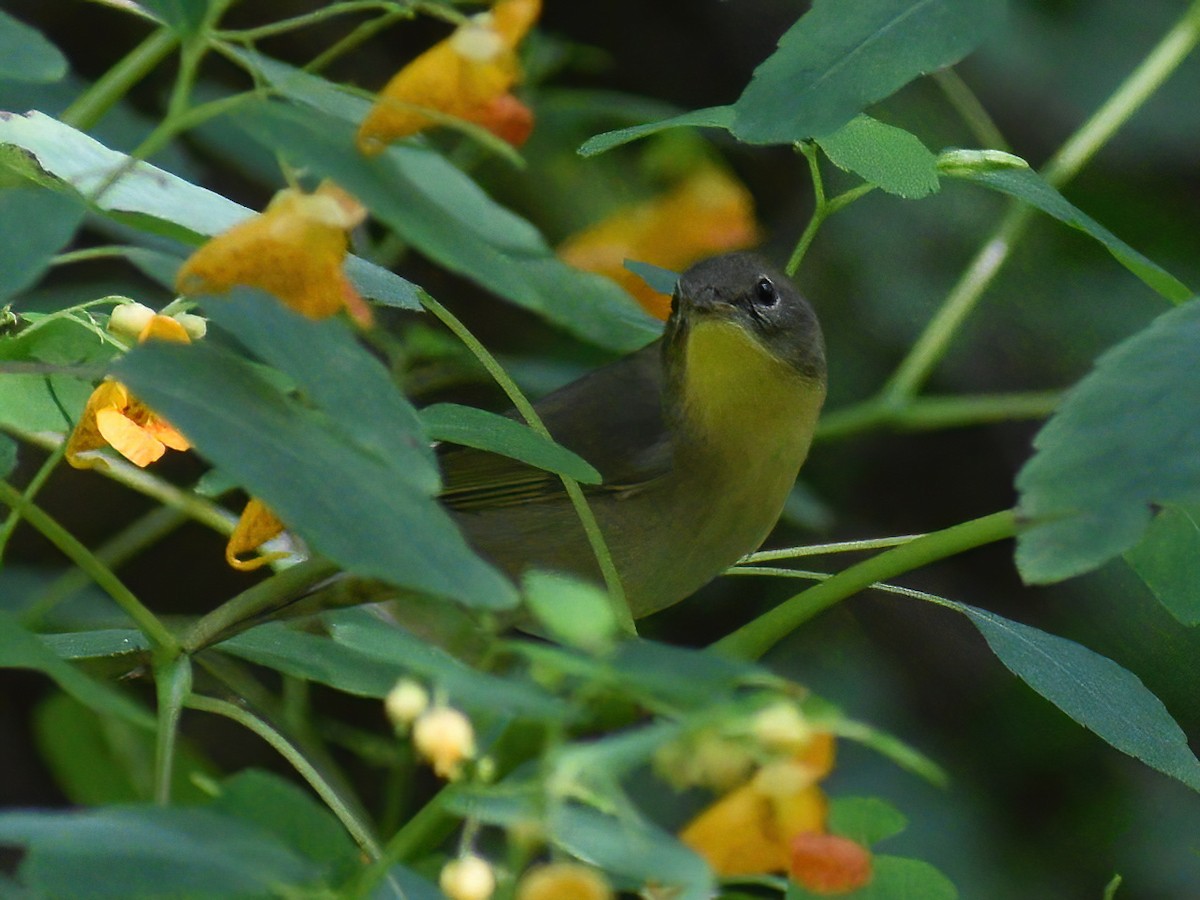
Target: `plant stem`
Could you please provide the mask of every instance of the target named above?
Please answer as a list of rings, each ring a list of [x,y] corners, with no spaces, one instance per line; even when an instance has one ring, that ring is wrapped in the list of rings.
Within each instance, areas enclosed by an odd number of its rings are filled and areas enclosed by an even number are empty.
[[[865,560],[792,597],[713,644],[713,650],[740,658],[757,659],[806,621],[843,599],[867,587],[949,556],[983,545],[1011,537],[1016,533],[1016,516],[1012,510],[1006,510],[926,535]]]
[[[396,12],[391,5],[380,0],[357,0],[357,2],[345,2],[333,4],[302,14],[254,28],[218,31],[213,36],[218,39],[236,42],[253,42],[282,34],[322,22],[333,17],[365,11],[387,11]],[[410,17],[414,14],[408,11]]]
[[[819,440],[836,440],[876,427],[887,426],[902,430],[922,430],[964,426],[1014,420],[1043,418],[1051,414],[1063,397],[1063,392],[1051,390],[1012,393],[952,396],[925,396],[898,400],[899,405],[893,409],[875,398],[836,410],[822,418],[816,436]]]
[[[156,735],[155,778],[155,802],[162,806],[169,805],[179,724],[184,698],[191,692],[192,680],[191,659],[185,655],[178,655],[155,666],[155,682],[157,695],[158,723]]]
[[[598,524],[577,482],[566,475],[559,475],[583,528],[601,570],[609,594],[610,604],[619,626],[627,635],[637,633],[618,573]],[[530,427],[544,437],[554,440],[533,406],[495,358],[455,316],[428,294],[421,292],[422,303],[465,344],[504,391]]]
[[[947,68],[934,73],[933,80],[970,130],[981,147],[1008,151],[1010,147],[988,112],[975,94],[953,68]]]
[[[147,638],[154,649],[166,658],[178,654],[179,644],[175,637],[157,617],[89,550],[55,520],[36,505],[28,501],[8,482],[0,480],[0,502],[12,508],[82,570],[120,606]]]
[[[259,736],[281,755],[309,784],[341,822],[355,841],[372,860],[379,859],[382,852],[368,825],[357,818],[335,789],[323,778],[321,774],[290,741],[264,721],[241,707],[229,702],[192,693],[182,702],[185,707],[224,716],[236,722]]]
[[[65,448],[64,444],[53,450],[26,486],[23,492],[23,496],[27,503],[32,503],[41,488],[63,458]],[[2,560],[9,540],[21,518],[20,514],[14,507],[0,528],[0,560]]]
[[[174,50],[178,43],[178,38],[172,29],[163,27],[153,32],[105,73],[67,107],[59,117],[61,121],[81,131],[88,131],[97,124],[112,107],[124,97],[133,86],[143,78]]]
[[[884,549],[904,544],[923,536],[919,534],[811,545],[755,552],[739,561],[738,566],[752,565],[763,562],[775,561],[846,552],[859,552],[869,550]]]

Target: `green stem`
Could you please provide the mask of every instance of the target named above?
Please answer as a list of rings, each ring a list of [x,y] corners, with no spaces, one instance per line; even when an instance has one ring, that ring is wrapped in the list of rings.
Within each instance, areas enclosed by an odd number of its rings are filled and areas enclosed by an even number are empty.
[[[124,563],[161,539],[187,520],[186,513],[170,507],[156,506],[104,543],[94,551],[96,558],[115,571]],[[50,612],[62,602],[87,586],[91,579],[86,573],[77,568],[72,568],[48,585],[33,601],[22,617],[23,625],[36,630]]]
[[[65,445],[62,445],[51,452],[45,461],[26,486],[22,495],[27,503],[32,503],[45,482],[54,471],[63,458]],[[2,559],[7,545],[21,518],[20,513],[14,508],[10,512],[0,530],[0,559]]]
[[[805,622],[841,600],[877,583],[966,550],[1011,537],[1017,532],[1016,516],[1012,510],[1006,510],[926,535],[865,560],[792,597],[718,641],[712,647],[719,652],[739,658],[758,659],[777,643]]]
[[[183,110],[166,118],[146,137],[130,155],[130,160],[143,160],[151,158],[177,136],[235,108],[255,96],[252,92],[244,92],[206,102]]]
[[[395,10],[359,25],[343,38],[322,52],[303,67],[304,71],[311,73],[319,72],[338,58],[359,46],[398,20],[411,17],[407,10]]]
[[[885,426],[901,430],[918,431],[992,423],[1022,419],[1033,419],[1048,417],[1061,401],[1063,393],[1058,390],[955,396],[928,396],[898,399],[895,407],[887,406],[877,398],[836,410],[822,418],[816,436],[819,440],[835,440],[878,427]]]
[[[577,482],[566,475],[559,475],[561,480],[574,507],[602,573],[609,594],[611,606],[619,626],[627,635],[637,633],[618,573],[598,524]],[[533,406],[494,357],[455,316],[428,294],[421,292],[422,303],[465,344],[504,391],[530,427],[544,437],[554,440]]]
[[[334,17],[364,11],[380,11],[397,12],[392,4],[375,0],[357,0],[357,2],[344,2],[329,5],[307,13],[284,19],[254,28],[218,31],[213,35],[216,39],[242,43],[250,43],[320,23]],[[413,15],[412,11],[407,11],[409,18]]]
[[[1008,151],[1010,147],[988,112],[975,94],[953,68],[947,68],[933,74],[933,80],[968,127],[981,147]]]
[[[334,788],[323,778],[321,774],[290,741],[264,721],[241,707],[229,702],[199,695],[193,694],[185,698],[183,705],[188,708],[220,715],[236,722],[259,736],[281,755],[308,783],[341,822],[351,836],[372,860],[379,859],[382,852],[368,825],[358,819]]]
[[[1032,216],[1032,207],[1013,205],[990,236],[880,394],[881,403],[894,408],[917,392],[943,357],[959,328],[1010,256],[1014,246],[1024,234]],[[1141,107],[1200,41],[1200,0],[1195,0],[1160,42],[1099,109],[1064,144],[1044,168],[1043,175],[1050,184],[1059,187],[1070,181],[1123,124]]]
[[[61,121],[81,131],[88,131],[97,124],[111,108],[123,98],[133,86],[141,80],[175,49],[178,43],[178,36],[170,28],[160,28],[152,33],[112,67],[68,106],[59,117]]]
[[[811,545],[755,552],[739,561],[738,566],[744,566],[767,562],[846,552],[858,552],[870,550],[884,549],[905,544],[925,535],[919,534]]]
[[[45,537],[77,566],[88,574],[91,579],[112,598],[133,621],[157,651],[165,657],[170,657],[178,653],[179,645],[175,637],[149,609],[145,607],[108,567],[54,519],[34,504],[28,501],[8,482],[0,480],[0,502],[18,512],[28,523]]]
[[[155,666],[155,680],[157,696],[158,722],[156,737],[155,778],[155,803],[165,806],[169,804],[174,768],[179,722],[185,697],[191,692],[192,680],[191,659],[185,655],[179,655]]]
[[[258,583],[232,598],[196,621],[181,637],[181,644],[187,652],[194,653],[230,636],[267,613],[286,606],[313,585],[339,572],[338,566],[330,561],[317,557],[287,568]]]

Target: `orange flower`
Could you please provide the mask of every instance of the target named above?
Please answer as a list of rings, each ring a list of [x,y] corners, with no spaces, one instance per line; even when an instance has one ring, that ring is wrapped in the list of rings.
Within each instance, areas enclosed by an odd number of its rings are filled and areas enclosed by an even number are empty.
[[[815,735],[804,753],[765,765],[749,780],[720,798],[691,821],[680,834],[681,841],[706,859],[715,873],[724,876],[757,874],[788,871],[792,862],[792,841],[798,834],[824,831],[828,803],[817,784],[833,768],[833,737],[823,733]]]
[[[846,837],[813,833],[801,833],[792,838],[790,875],[795,882],[811,892],[824,895],[842,894],[857,890],[870,882],[872,875],[871,854],[866,848]]]
[[[410,62],[391,79],[361,125],[357,137],[358,148],[367,156],[381,153],[389,143],[437,125],[441,118],[429,111],[475,123],[518,147],[524,142],[532,127],[532,112],[510,93],[521,76],[515,49],[541,13],[541,0],[499,0],[489,12],[472,17],[451,35]]]
[[[285,552],[274,552],[258,554],[248,559],[242,558],[245,554],[250,553],[285,531],[284,525],[267,506],[253,496],[245,506],[237,524],[227,543],[225,552],[226,560],[231,567],[244,571],[252,571],[264,565],[290,555]]]
[[[68,440],[65,452],[66,460],[75,468],[90,468],[106,464],[101,449],[110,446],[135,465],[144,467],[160,458],[168,448],[183,451],[190,448],[189,442],[171,425],[130,394],[125,386],[114,380],[107,379],[97,386],[89,398],[80,419]],[[172,317],[154,314],[146,323],[138,337],[139,341],[155,339],[189,343],[190,339],[184,327]]]
[[[289,188],[278,193],[263,213],[238,225],[206,242],[182,265],[177,278],[178,292],[190,295],[204,292],[223,293],[238,285],[257,287],[278,297],[284,304],[311,318],[324,318],[335,314],[344,306],[359,325],[371,325],[371,312],[341,269],[348,249],[347,231],[362,222],[367,212],[355,199],[332,183],[326,181],[311,195]]]
[[[610,277],[627,290],[650,314],[665,320],[669,314],[670,297],[652,290],[643,280],[623,267],[627,258],[679,271],[710,255],[750,247],[758,241],[759,234],[750,194],[733,176],[709,164],[696,170],[667,193],[646,202],[618,210],[614,214],[566,240],[559,248],[559,256],[570,265]]]

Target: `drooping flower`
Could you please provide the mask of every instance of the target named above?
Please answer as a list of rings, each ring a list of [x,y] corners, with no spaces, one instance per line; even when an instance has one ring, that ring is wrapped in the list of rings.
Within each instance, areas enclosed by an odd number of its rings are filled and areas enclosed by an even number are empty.
[[[311,195],[291,188],[278,192],[264,212],[237,225],[205,243],[182,266],[176,280],[180,294],[223,293],[239,285],[259,288],[279,298],[284,304],[310,318],[328,318],[345,307],[354,320],[365,327],[372,322],[370,309],[346,276],[342,268],[348,249],[347,231],[364,221],[366,210],[354,198],[330,182],[322,183]]]
[[[79,421],[68,439],[65,454],[68,463],[76,468],[91,468],[105,464],[104,448],[111,447],[135,465],[144,467],[159,459],[168,448],[183,451],[190,448],[190,444],[181,433],[130,393],[124,385],[112,379],[106,379],[97,386],[89,397]],[[141,327],[138,340],[162,340],[189,343],[190,338],[183,325],[174,318],[152,313]]]
[[[745,187],[728,172],[707,163],[694,171],[666,193],[645,202],[619,209],[608,217],[563,242],[558,251],[560,258],[572,266],[606,276],[618,282],[652,315],[665,320],[669,314],[670,297],[652,290],[642,279],[623,267],[627,258],[679,272],[706,256],[750,247],[760,239],[752,199]]]
[[[799,834],[824,831],[828,803],[817,783],[831,771],[833,762],[833,739],[827,733],[814,734],[804,752],[763,765],[751,778],[721,797],[695,817],[680,833],[681,840],[706,859],[716,874],[728,876],[788,871],[792,861],[792,839]]]
[[[412,734],[413,745],[419,755],[432,765],[436,774],[449,780],[456,780],[460,775],[464,764],[475,756],[476,751],[474,731],[469,719],[461,711],[445,706],[438,706],[428,710],[418,717],[413,725]]]
[[[227,563],[233,568],[243,571],[252,571],[289,555],[285,552],[275,551],[246,556],[285,531],[285,524],[264,504],[253,496],[246,504],[233,532],[227,541],[225,553]]]
[[[450,36],[411,61],[388,82],[358,130],[357,145],[366,156],[381,153],[389,143],[443,123],[445,116],[471,121],[516,146],[523,144],[533,126],[533,113],[510,92],[521,76],[516,49],[541,12],[541,0],[499,0],[489,12],[481,13],[466,21]]]

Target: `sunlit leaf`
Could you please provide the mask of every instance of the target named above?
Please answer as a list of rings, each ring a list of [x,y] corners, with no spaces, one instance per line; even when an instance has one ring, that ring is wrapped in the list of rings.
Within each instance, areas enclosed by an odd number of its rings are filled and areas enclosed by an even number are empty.
[[[1034,440],[1036,452],[1018,475],[1019,513],[1025,525],[1018,534],[1016,561],[1024,579],[1036,583],[1053,582],[1089,571],[1137,544],[1150,524],[1155,504],[1195,503],[1200,497],[1200,381],[1195,376],[1196,347],[1200,346],[1200,302],[1194,300],[1160,316],[1147,327],[1100,357],[1093,371],[1072,389]]]
[[[1160,602],[1182,623],[1189,626],[1200,624],[1200,508],[1195,504],[1186,505],[1165,504],[1152,521],[1140,542],[1126,552],[1126,559]]]
[[[605,592],[591,583],[557,573],[530,571],[525,574],[522,583],[526,604],[535,617],[551,636],[568,645],[596,651],[609,645],[615,633],[616,623],[610,602]]]
[[[916,199],[937,191],[939,187],[937,157],[913,134],[903,129],[880,122],[868,116],[860,115],[829,135],[816,138],[816,142],[835,165],[844,170],[852,172],[885,191],[905,198]]]
[[[968,616],[1001,662],[1028,685],[1076,721],[1119,750],[1200,791],[1200,762],[1189,749],[1187,738],[1160,701],[1137,677],[1116,663],[1072,641],[1039,630],[957,602],[951,606]]]
[[[38,31],[0,9],[0,79],[30,82],[55,82],[63,78],[68,72],[67,61],[60,51]]]

